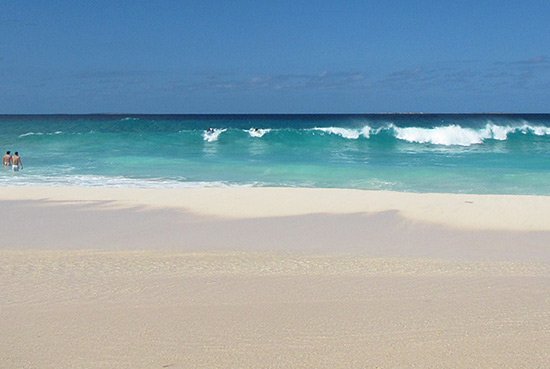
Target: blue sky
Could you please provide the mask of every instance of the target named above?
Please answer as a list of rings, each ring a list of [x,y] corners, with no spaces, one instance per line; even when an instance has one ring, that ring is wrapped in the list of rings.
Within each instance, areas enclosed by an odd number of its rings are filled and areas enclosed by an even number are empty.
[[[550,112],[550,1],[390,1],[208,1],[61,1],[0,1],[0,113],[324,113],[416,112]]]

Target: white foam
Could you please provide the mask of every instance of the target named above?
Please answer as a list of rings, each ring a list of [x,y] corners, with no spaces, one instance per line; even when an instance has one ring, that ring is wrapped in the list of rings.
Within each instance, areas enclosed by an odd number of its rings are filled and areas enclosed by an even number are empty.
[[[209,132],[210,131],[205,131],[203,134],[203,139],[208,142],[212,142],[217,141],[220,135],[228,129],[214,129],[213,131]]]
[[[270,132],[272,130],[270,129],[256,129],[252,128],[248,130],[248,132],[251,137],[258,138],[263,137],[265,134]]]
[[[516,129],[510,126],[502,126],[496,125],[492,123],[488,123],[485,128],[481,133],[484,139],[491,138],[497,140],[507,140],[508,134],[514,132]]]
[[[550,127],[542,126],[533,126],[525,125],[523,126],[522,127],[522,132],[525,133],[532,133],[535,135],[539,136],[550,135]]]
[[[64,133],[61,131],[56,131],[54,132],[45,133],[39,132],[29,132],[22,134],[18,136],[20,138],[29,136],[33,136],[52,135],[58,135]]]
[[[506,140],[509,134],[519,132],[526,134],[531,133],[538,136],[550,135],[550,127],[542,126],[531,126],[526,121],[523,125],[519,126],[502,126],[496,125],[492,123],[488,123],[485,128],[488,133],[488,138],[499,140]]]
[[[448,146],[452,145],[469,146],[473,144],[479,144],[483,142],[483,137],[475,130],[461,127],[457,125],[450,125],[441,127],[427,128],[411,127],[401,128],[393,126],[396,138],[409,142],[418,143],[429,143],[437,145],[443,145]]]
[[[33,186],[37,185],[44,186],[70,186],[93,187],[130,188],[194,188],[217,187],[252,187],[257,185],[256,183],[242,184],[237,184],[221,181],[187,181],[183,178],[179,179],[153,178],[141,179],[143,178],[131,178],[119,176],[85,175],[73,175],[69,174],[59,175],[42,175],[23,173],[10,173],[10,175],[0,175],[0,184],[6,185],[25,186]]]
[[[512,126],[511,125],[503,126],[496,125],[491,122],[486,125],[485,130],[485,138],[489,138],[497,140],[506,140],[509,134],[519,132],[526,134],[531,133],[538,136],[550,135],[550,127],[542,126],[531,126],[525,121],[523,125],[519,126],[516,125]]]
[[[372,128],[369,126],[364,126],[361,130],[361,134],[366,138],[370,138],[371,132],[372,132]]]
[[[521,126],[513,126],[509,125],[503,126],[494,124],[490,122],[483,128],[478,129],[468,128],[464,128],[458,125],[452,125],[430,128],[411,127],[401,128],[392,124],[385,129],[392,129],[397,139],[415,143],[428,143],[436,145],[441,145],[450,146],[454,145],[459,146],[469,146],[483,143],[486,140],[490,139],[503,141],[506,140],[511,133],[521,132],[525,134],[530,133],[541,136],[544,135],[550,135],[550,127],[525,125]]]
[[[43,133],[39,132],[28,132],[23,134],[22,134],[18,136],[20,138],[30,136],[39,135],[43,135]]]
[[[486,140],[490,139],[503,141],[507,139],[510,134],[520,132],[525,134],[530,133],[541,136],[546,135],[550,135],[550,127],[542,126],[532,126],[526,123],[522,126],[518,125],[498,125],[489,121],[483,128],[465,128],[455,124],[430,128],[416,127],[398,127],[393,124],[389,124],[375,129],[367,125],[360,129],[336,127],[315,127],[313,130],[339,136],[348,139],[357,139],[363,136],[367,139],[384,131],[391,131],[397,139],[413,143],[427,143],[436,145],[453,146],[469,146],[483,143]]]
[[[336,127],[316,127],[312,129],[318,131],[319,131],[340,136],[347,139],[358,139],[363,134],[367,139],[370,135],[370,127],[367,126],[361,129],[356,129]]]

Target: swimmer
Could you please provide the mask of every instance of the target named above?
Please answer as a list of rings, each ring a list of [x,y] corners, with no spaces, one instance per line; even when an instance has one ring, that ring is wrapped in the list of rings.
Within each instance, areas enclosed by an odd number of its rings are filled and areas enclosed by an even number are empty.
[[[10,166],[12,164],[12,160],[11,151],[7,151],[5,155],[3,157],[3,166]]]
[[[15,152],[12,158],[11,165],[12,163],[12,170],[15,172],[21,170],[19,169],[23,169],[23,164],[21,158],[18,153],[19,152]]]

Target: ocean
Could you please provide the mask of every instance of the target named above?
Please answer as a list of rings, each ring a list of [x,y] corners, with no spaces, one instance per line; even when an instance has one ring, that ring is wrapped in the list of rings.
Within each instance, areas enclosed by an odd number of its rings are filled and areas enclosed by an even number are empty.
[[[365,114],[357,115],[30,115],[0,115],[0,151],[19,151],[25,168],[17,173],[4,168],[0,174],[0,182],[4,185],[59,185],[137,187],[283,186],[296,187],[344,188],[397,191],[495,194],[527,194],[550,195],[550,114]]]

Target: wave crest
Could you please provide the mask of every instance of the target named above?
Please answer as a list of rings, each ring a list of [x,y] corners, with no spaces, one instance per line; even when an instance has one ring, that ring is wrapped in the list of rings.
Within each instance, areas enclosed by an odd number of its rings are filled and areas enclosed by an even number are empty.
[[[485,127],[479,129],[469,128],[465,128],[458,125],[452,125],[430,128],[408,127],[402,128],[391,125],[393,131],[396,138],[405,141],[415,143],[428,143],[436,145],[454,146],[469,146],[477,144],[481,144],[486,140],[490,139],[503,141],[507,139],[510,134],[519,132],[525,134],[532,133],[539,136],[550,135],[550,127],[525,125],[521,126],[502,126],[491,123],[487,123]]]
[[[366,126],[361,129],[356,129],[337,127],[317,127],[313,128],[313,130],[340,136],[347,139],[358,139],[362,135],[369,139],[370,135],[370,126]]]
[[[208,142],[212,142],[217,141],[220,135],[228,129],[214,129],[210,131],[208,130],[203,133],[203,139]]]
[[[264,136],[265,134],[270,132],[272,130],[270,129],[258,129],[252,128],[248,130],[249,135],[252,137],[259,138]]]
[[[283,140],[287,138],[296,139],[306,132],[306,136],[313,134],[319,136],[336,136],[341,139],[351,140],[370,139],[392,139],[412,143],[448,146],[469,146],[482,144],[488,140],[505,141],[512,136],[518,139],[523,135],[530,136],[550,136],[550,126],[543,124],[536,125],[527,121],[518,121],[505,124],[501,123],[497,124],[489,120],[477,126],[463,126],[459,124],[452,124],[428,127],[419,124],[419,126],[399,126],[392,122],[388,122],[381,125],[368,125],[352,127],[336,126],[305,128],[287,128],[283,129],[277,128],[248,129],[238,128],[220,128],[202,131],[202,137],[205,142],[217,142],[222,133],[228,131],[233,133],[230,137],[241,137],[245,135],[251,138],[263,138],[267,133],[272,132],[275,140]],[[92,130],[88,132],[69,133],[60,131],[50,132],[42,132],[30,131],[17,136],[21,139],[36,136],[44,139],[48,136],[64,134],[68,136],[97,133]],[[178,131],[179,133],[196,135],[196,129],[187,129]]]
[[[316,127],[312,130],[334,135],[347,139],[356,140],[362,136],[368,139],[383,132],[387,132],[396,139],[412,143],[416,143],[449,146],[470,146],[484,143],[487,140],[497,140],[502,141],[507,140],[510,134],[520,133],[541,136],[550,135],[550,127],[540,125],[536,126],[529,125],[526,121],[523,125],[499,125],[489,122],[484,127],[476,128],[463,127],[457,124],[453,124],[428,128],[424,127],[399,127],[392,123],[376,128],[367,125],[361,128],[327,127]]]
[[[411,127],[401,128],[394,126],[392,128],[396,138],[402,140],[413,143],[426,143],[449,146],[454,145],[465,146],[469,146],[473,144],[479,144],[483,142],[483,138],[481,134],[475,130],[461,127],[457,125],[446,126],[431,128],[425,128]]]
[[[33,136],[52,135],[58,135],[64,133],[61,131],[56,131],[54,132],[45,133],[41,132],[28,132],[20,135],[17,137],[21,138],[29,136]]]

